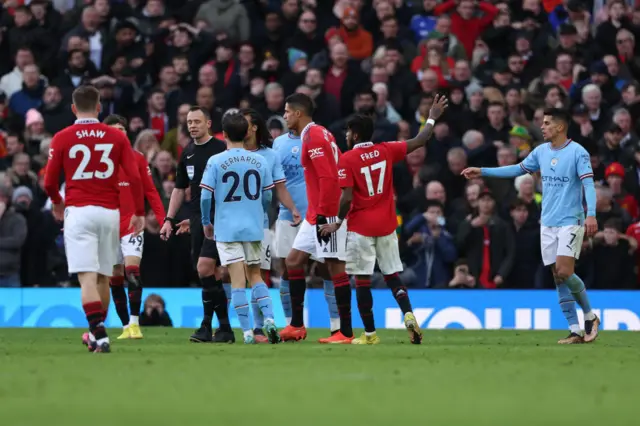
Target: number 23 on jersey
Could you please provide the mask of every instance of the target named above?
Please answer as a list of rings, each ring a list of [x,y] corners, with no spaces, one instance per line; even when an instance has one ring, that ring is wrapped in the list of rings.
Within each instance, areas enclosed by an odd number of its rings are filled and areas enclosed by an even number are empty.
[[[69,158],[81,160],[72,176],[71,180],[85,180],[94,178],[101,179],[109,179],[113,174],[115,169],[113,160],[109,157],[113,148],[113,144],[95,144],[93,150],[85,144],[75,144],[69,150]],[[92,160],[94,157],[99,159],[97,164]],[[89,166],[93,166],[93,171]]]

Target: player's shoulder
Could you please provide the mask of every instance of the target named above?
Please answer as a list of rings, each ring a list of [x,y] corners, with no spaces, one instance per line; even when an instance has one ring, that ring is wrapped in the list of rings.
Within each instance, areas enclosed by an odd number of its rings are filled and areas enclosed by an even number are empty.
[[[276,151],[272,148],[264,146],[261,146],[261,148],[254,152],[268,159],[276,156]]]
[[[355,149],[352,149],[342,153],[339,159],[339,162],[342,163],[350,161],[354,158],[359,158],[358,151],[357,153]]]
[[[579,143],[575,141],[571,140],[567,148],[569,148],[571,153],[572,152],[578,155],[589,155],[587,149]]]
[[[266,149],[264,150],[260,149],[262,150],[249,152],[247,155],[251,158],[255,159],[257,161],[265,163],[269,163],[269,161],[272,157],[271,150],[271,152],[267,151]]]

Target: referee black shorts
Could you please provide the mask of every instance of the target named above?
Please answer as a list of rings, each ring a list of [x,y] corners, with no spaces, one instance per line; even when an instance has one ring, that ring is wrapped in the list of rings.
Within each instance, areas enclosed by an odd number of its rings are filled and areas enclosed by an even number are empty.
[[[218,265],[220,261],[215,241],[205,238],[200,216],[190,218],[191,248],[191,256],[194,269],[197,269],[197,262],[200,257],[215,259]]]

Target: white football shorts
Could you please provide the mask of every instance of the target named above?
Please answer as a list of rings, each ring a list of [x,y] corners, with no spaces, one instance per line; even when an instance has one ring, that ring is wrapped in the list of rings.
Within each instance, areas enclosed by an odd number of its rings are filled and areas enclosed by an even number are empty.
[[[255,242],[216,242],[221,265],[224,266],[242,261],[248,265],[257,265],[261,263],[262,248],[262,244],[259,240]]]
[[[570,226],[552,227],[541,226],[541,250],[543,263],[546,266],[556,263],[556,256],[566,256],[578,259],[581,252],[585,229],[583,225],[568,225]]]
[[[396,232],[390,234],[382,237],[370,237],[361,235],[355,232],[347,232],[346,254],[347,252],[346,271],[348,275],[362,275],[369,276],[373,274],[376,262],[376,260],[383,275],[390,275],[402,271],[403,268],[399,253],[399,247]]]
[[[293,244],[294,249],[307,253],[315,257],[317,261],[322,262],[324,258],[335,258],[346,262],[346,230],[347,226],[346,219],[338,231],[329,235],[328,241],[319,241],[317,235],[317,225],[311,225],[308,221],[304,220],[299,227],[300,228]],[[335,222],[336,217],[327,218],[329,224]]]
[[[113,272],[113,266],[117,264],[119,249],[119,233],[120,217],[118,209],[109,209],[97,206],[70,206],[65,209],[64,230],[64,240],[69,273],[94,272],[111,277]]]
[[[144,234],[142,233],[137,236],[134,236],[133,233],[120,238],[120,248],[118,258],[118,265],[124,265],[124,257],[134,257],[141,258],[142,256],[144,244]]]
[[[271,270],[271,266],[272,240],[273,239],[271,229],[264,229],[264,236],[262,241],[261,258],[261,270]]]

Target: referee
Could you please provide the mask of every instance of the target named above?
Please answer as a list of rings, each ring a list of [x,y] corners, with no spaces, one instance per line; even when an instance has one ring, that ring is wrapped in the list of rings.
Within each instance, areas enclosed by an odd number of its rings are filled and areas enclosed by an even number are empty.
[[[166,219],[160,232],[163,239],[168,240],[175,226],[175,216],[183,203],[186,189],[190,187],[190,211],[191,253],[193,262],[202,284],[202,300],[204,315],[200,328],[190,337],[190,341],[197,342],[234,343],[235,338],[229,323],[227,298],[221,281],[216,276],[216,267],[219,262],[218,254],[215,242],[204,237],[201,219],[200,202],[200,184],[207,162],[211,156],[218,154],[226,150],[226,144],[210,135],[211,119],[207,111],[197,106],[192,106],[187,116],[187,125],[192,141],[183,151],[178,165],[175,188],[172,193]],[[214,310],[221,326],[213,336],[212,327],[212,319]],[[214,217],[213,211],[210,217]]]

